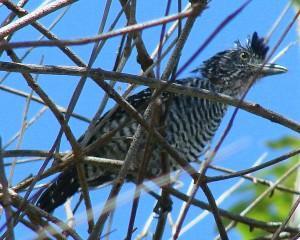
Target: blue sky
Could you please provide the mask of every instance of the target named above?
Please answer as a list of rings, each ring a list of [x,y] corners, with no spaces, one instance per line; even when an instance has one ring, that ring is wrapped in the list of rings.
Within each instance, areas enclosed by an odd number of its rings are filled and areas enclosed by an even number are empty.
[[[272,152],[266,145],[266,141],[274,140],[286,135],[297,135],[290,130],[281,126],[240,110],[232,129],[215,161],[216,164],[238,170],[249,167],[264,153],[268,153],[267,159],[278,156],[281,152]],[[299,102],[299,51],[296,44],[277,62],[288,68],[288,73],[263,79],[254,86],[246,97],[247,101],[255,102],[265,107],[297,121],[300,119]],[[246,9],[224,28],[212,42],[188,68],[180,77],[183,78],[191,75],[190,71],[199,66],[201,62],[219,51],[233,47],[233,42],[238,39],[245,43],[247,37],[255,31],[264,36],[269,30],[288,1],[254,0]],[[88,0],[90,1],[79,1],[73,5],[64,18],[52,31],[62,39],[70,39],[96,35],[105,1]],[[244,2],[239,0],[234,1],[221,0],[210,2],[209,6],[198,19],[182,52],[182,57],[179,65],[184,63],[205,40],[218,24]],[[25,99],[0,91],[0,134],[5,144],[21,125],[22,115]],[[25,133],[24,140],[20,148],[29,149],[38,149],[49,150],[58,132],[59,126],[51,113],[47,111],[41,119]],[[79,78],[75,77],[40,75],[38,82],[51,98],[58,104],[66,107]],[[102,99],[103,93],[92,81],[88,80],[77,105],[75,111],[88,117],[92,117]],[[44,64],[67,65],[74,65],[60,51],[54,48],[39,48],[34,50],[24,62],[38,64],[44,55]],[[156,0],[139,0],[137,4],[137,22],[147,21],[164,15],[166,1]],[[93,66],[105,69],[112,70],[120,38],[109,40]],[[112,234],[111,239],[122,239],[126,233],[128,215],[132,206],[129,201],[116,210],[114,221],[117,228]],[[211,239],[215,234],[215,228],[206,226],[213,226],[213,218],[209,216],[180,239],[198,239],[200,232],[204,239]],[[140,228],[152,210],[153,201],[151,197],[144,195],[139,208],[136,224]],[[143,31],[143,38],[149,53],[153,51],[160,37],[160,27]],[[40,164],[21,165],[17,168],[14,180],[16,182],[37,171]],[[274,45],[295,14],[291,8],[270,40],[270,47]],[[30,91],[25,82],[19,74],[12,74],[3,84],[25,91]],[[36,40],[39,34],[29,26],[15,33],[13,40]],[[104,201],[108,195],[110,188],[93,191],[92,198],[94,204],[100,203],[98,214]],[[86,63],[91,53],[92,45],[71,47]],[[137,74],[141,70],[136,62],[136,51],[132,55],[123,72]],[[75,135],[79,137],[87,127],[86,123],[71,119],[70,124]],[[238,180],[211,185],[216,197]],[[281,49],[298,38],[294,26],[281,45]],[[119,10],[118,1],[113,1],[111,14],[108,20],[108,27]],[[218,140],[231,114],[232,108],[226,116],[215,138],[214,143]],[[30,107],[28,119],[35,115],[42,106],[33,102]],[[191,207],[185,222],[200,214],[202,210]],[[48,26],[61,10],[42,19],[41,23]],[[82,236],[86,236],[86,224],[78,224],[77,229]],[[230,207],[236,198],[231,198],[220,205],[224,208]],[[125,192],[134,190],[134,185],[126,184],[121,194],[126,195]],[[26,9],[33,10],[40,1],[31,1]],[[62,151],[70,149],[68,143],[64,140],[62,144]],[[65,218],[62,208],[54,213],[63,219]],[[0,10],[0,16],[6,16],[7,10],[3,6]],[[232,232],[229,239],[239,239],[238,233]],[[19,236],[24,229],[20,224],[15,235]],[[184,174],[181,179],[187,185],[190,179]],[[178,211],[180,204],[174,200],[174,212]],[[118,29],[124,25],[124,16],[118,25]],[[4,53],[0,61],[9,61]],[[108,109],[115,104],[111,100],[106,108]],[[175,0],[171,11],[176,12]],[[200,190],[197,198],[204,199]],[[163,238],[168,240],[168,230]],[[26,50],[20,49],[17,53],[21,54]],[[155,230],[155,220],[151,229]],[[0,77],[5,74],[0,71]],[[125,85],[120,85],[123,91]],[[16,147],[12,144],[11,149]]]

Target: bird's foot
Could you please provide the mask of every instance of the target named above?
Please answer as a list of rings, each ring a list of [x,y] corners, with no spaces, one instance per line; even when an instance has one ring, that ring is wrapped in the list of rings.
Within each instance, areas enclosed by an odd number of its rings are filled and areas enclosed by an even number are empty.
[[[153,210],[156,214],[160,215],[161,213],[170,212],[171,212],[173,203],[172,199],[168,196],[164,198],[162,198],[161,196],[156,200],[158,200],[156,205]]]

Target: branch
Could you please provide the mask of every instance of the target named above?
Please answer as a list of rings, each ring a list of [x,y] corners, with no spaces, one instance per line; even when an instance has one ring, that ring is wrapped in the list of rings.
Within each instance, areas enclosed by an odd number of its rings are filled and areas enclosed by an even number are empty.
[[[210,177],[206,177],[206,183],[219,181],[223,180],[237,177],[245,175],[259,170],[273,165],[283,161],[299,154],[300,154],[300,149],[293,151],[288,153],[269,161],[254,167],[253,167],[227,175]]]
[[[1,189],[3,194],[2,205],[4,209],[6,217],[7,233],[7,239],[12,240],[14,240],[15,239],[14,234],[14,223],[12,215],[11,203],[11,199],[8,190],[8,182],[5,174],[5,170],[3,161],[2,148],[2,140],[0,137],[0,179]]]
[[[161,18],[143,23],[131,25],[123,28],[98,35],[93,37],[89,37],[80,39],[66,40],[55,40],[49,41],[45,40],[37,41],[12,42],[9,43],[5,41],[0,41],[0,49],[5,50],[16,48],[33,47],[37,47],[48,46],[48,47],[72,45],[81,45],[99,41],[126,34],[132,32],[140,31],[145,29],[173,21],[189,16],[194,14],[194,8],[192,7],[185,12]],[[0,36],[1,38],[1,29],[0,31]],[[2,35],[6,36],[4,32]],[[30,14],[26,15],[27,16]]]
[[[101,69],[90,69],[90,71],[83,67],[59,66],[47,65],[25,64],[2,62],[0,60],[0,70],[4,71],[45,74],[64,75],[78,76],[85,75],[92,78],[99,83],[100,77],[104,79],[136,84],[145,85],[151,88],[160,88],[166,85],[165,90],[169,92],[186,95],[194,97],[205,98],[214,101],[220,102],[234,106],[281,125],[299,133],[300,133],[300,124],[281,115],[265,108],[256,103],[249,103],[226,95],[209,92],[208,90],[184,86],[173,83],[168,83],[156,79],[143,77],[130,74],[106,71]]]
[[[6,86],[1,84],[0,87],[1,90],[14,94],[21,97],[28,98],[29,94],[23,91]],[[91,121],[88,118],[77,113],[72,113],[71,116],[79,120],[89,123]],[[31,102],[32,101],[45,105],[45,104],[42,99],[36,96],[32,96],[31,98]],[[66,113],[66,109],[63,107],[59,105],[56,105],[56,106],[60,112],[64,114]]]
[[[27,83],[32,89],[32,90],[36,92],[49,108],[52,112],[60,124],[62,133],[65,133],[66,137],[70,144],[75,157],[75,159],[78,164],[76,164],[76,168],[79,180],[80,185],[82,189],[87,191],[88,186],[86,181],[83,167],[81,163],[82,156],[81,153],[81,148],[79,144],[75,138],[66,120],[56,107],[56,106],[53,102],[34,80],[32,76],[28,73],[22,73],[23,76]],[[8,54],[14,62],[20,62],[20,60],[14,52],[15,51],[9,49]],[[85,196],[85,203],[88,209],[89,207],[90,209],[91,203],[88,193]],[[32,189],[31,187],[26,194],[26,199],[29,195]],[[33,181],[32,187],[35,182]],[[40,171],[44,168],[42,167]],[[90,218],[90,216],[87,217]]]
[[[66,224],[57,218],[48,213],[44,211],[32,204],[27,201],[26,202],[26,209],[24,209],[24,210],[28,216],[30,216],[32,220],[40,218],[45,218],[49,221],[53,223],[65,231],[76,240],[81,240],[81,237],[71,228]],[[24,201],[25,199],[14,193],[10,194],[12,200],[12,204],[18,209],[21,209]]]
[[[226,232],[225,228],[223,224],[220,216],[220,212],[217,205],[212,193],[206,183],[202,183],[204,184],[200,184],[201,188],[205,195],[209,203],[210,208],[215,220],[216,226],[217,224],[218,231],[222,240],[227,240],[229,239]]]
[[[96,223],[94,228],[88,239],[88,240],[95,239],[99,238],[103,229],[106,220],[115,204],[115,200],[117,196],[120,191],[123,184],[126,178],[130,165],[133,161],[137,161],[138,153],[140,149],[141,143],[144,136],[144,132],[140,125],[138,127],[133,137],[133,140],[129,148],[125,158],[124,163],[121,168],[117,177],[113,184],[113,186],[110,193],[108,198],[104,206],[101,214],[97,222]],[[145,116],[147,113],[146,111]],[[151,113],[150,111],[149,114]]]
[[[214,165],[210,165],[209,168],[219,171],[229,173],[231,174],[226,175],[216,176],[206,177],[207,182],[221,181],[225,177],[226,179],[230,177],[241,177],[249,180],[253,182],[253,183],[257,183],[268,186],[273,186],[274,182],[265,179],[259,178],[243,173],[241,175],[241,171],[237,172],[233,170],[221,167]],[[45,158],[49,157],[49,151],[37,150],[29,150],[23,149],[21,150],[7,150],[2,152],[3,158],[20,157],[34,157]],[[103,165],[103,167],[110,167],[111,164],[116,165],[122,166],[122,161],[110,159],[91,156],[87,156],[82,160],[87,161],[92,161],[99,164]],[[280,185],[276,186],[277,190],[293,194],[300,195],[299,191]],[[260,169],[251,168],[251,172],[257,171],[266,167],[276,164],[277,162],[274,163],[273,161],[280,158],[284,158],[287,154],[284,155],[269,161],[265,163],[268,165],[262,166],[260,165],[258,166]],[[63,157],[68,155],[69,157],[63,161],[68,161],[74,159],[67,153],[57,153],[52,156],[57,159],[62,159]],[[88,154],[89,151],[93,151],[89,148],[83,150],[84,154]],[[290,157],[298,154],[300,152],[296,151],[291,153]],[[242,171],[250,171],[248,169]],[[5,163],[6,165],[10,163]]]
[[[135,40],[136,49],[138,54],[137,57],[137,61],[141,66],[142,70],[145,71],[153,64],[153,61],[148,52],[142,39],[141,34],[139,31],[135,31],[137,32],[133,32],[133,36]],[[132,24],[136,24],[137,22],[135,16],[135,15],[131,14],[131,12],[129,6],[131,5],[127,4],[130,2],[127,0],[119,0],[124,10],[128,23]],[[149,71],[149,76],[154,77],[154,75],[153,71]]]
[[[274,222],[265,222],[246,217],[231,213],[223,209],[219,208],[219,212],[221,216],[234,221],[248,225],[251,229],[256,228],[258,228],[269,232],[274,233],[280,225],[280,223]],[[185,194],[180,192],[173,188],[168,188],[167,191],[172,195],[183,201],[187,202],[189,198],[190,197]],[[196,199],[192,199],[191,204],[205,210],[212,211],[210,205],[202,201]],[[295,234],[299,232],[299,230],[300,229],[287,226],[283,230],[294,234]]]
[[[39,8],[27,15],[1,28],[0,29],[0,39],[2,39],[6,36],[11,34],[24,27],[30,24],[34,21],[47,15],[61,8],[73,3],[77,1],[78,0],[58,0],[56,1],[51,3],[41,8]],[[6,1],[2,1],[2,4],[7,5],[5,4],[9,1],[4,0]]]
[[[205,8],[207,4],[207,0],[203,0],[199,1],[196,1],[199,3],[190,5],[195,8],[195,14],[190,16],[187,20],[185,25],[178,39],[176,44],[175,49],[170,57],[165,69],[161,77],[161,79],[166,80],[170,77],[171,74],[178,62],[181,55],[181,52],[184,46],[194,24],[198,15],[200,15]]]

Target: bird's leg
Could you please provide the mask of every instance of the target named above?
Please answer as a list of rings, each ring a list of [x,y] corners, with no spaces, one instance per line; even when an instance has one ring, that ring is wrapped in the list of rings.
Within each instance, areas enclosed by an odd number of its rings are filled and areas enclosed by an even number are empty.
[[[150,190],[149,193],[152,196],[157,200],[157,203],[153,210],[158,215],[163,212],[170,212],[172,209],[173,202],[171,198],[168,195],[167,199],[163,199],[161,195],[158,194],[153,191]]]

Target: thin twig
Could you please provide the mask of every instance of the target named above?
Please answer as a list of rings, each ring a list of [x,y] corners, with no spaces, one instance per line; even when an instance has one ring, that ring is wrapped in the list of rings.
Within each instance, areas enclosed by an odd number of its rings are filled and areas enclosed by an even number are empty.
[[[281,232],[282,232],[284,228],[288,223],[293,215],[297,209],[300,203],[300,197],[298,197],[297,201],[294,203],[289,213],[288,214],[288,215],[284,221],[274,234],[271,240],[275,240],[279,239],[279,236]]]
[[[227,233],[221,219],[219,210],[215,200],[212,193],[211,192],[206,183],[204,183],[200,185],[202,190],[206,196],[207,199],[209,203],[211,210],[212,213],[214,217],[216,225],[217,225],[218,231],[222,240],[227,240],[229,239],[227,235]]]
[[[0,28],[12,22],[17,15],[13,12],[12,12],[7,16],[6,20],[5,18],[4,20],[0,26]],[[24,7],[28,2],[28,0],[20,0],[17,5],[17,6],[22,7]],[[5,40],[10,41],[11,38],[13,34],[11,34],[5,38],[7,39]],[[3,53],[3,51],[0,51],[0,57]],[[2,82],[1,80],[0,82]]]
[[[261,178],[252,176],[248,174],[244,174],[246,175],[241,175],[240,177],[251,181],[255,184],[259,184],[267,186],[271,186],[275,183],[272,181]],[[292,188],[289,188],[283,185],[278,185],[276,186],[276,190],[277,190],[288,193],[298,195],[300,195],[300,192]],[[236,171],[226,168],[214,165],[209,165],[209,168],[219,171],[227,173],[235,173]]]
[[[42,107],[30,120],[25,122],[24,125],[24,129],[26,130],[32,125],[41,117],[42,117],[44,113],[45,113],[48,108],[49,107]],[[13,137],[12,137],[4,144],[3,149],[5,149],[11,145],[15,140],[19,138],[19,137],[22,133],[22,129],[18,130],[20,131],[17,131]]]
[[[6,217],[7,233],[7,239],[12,240],[14,240],[15,239],[14,234],[14,224],[12,214],[11,203],[11,199],[8,190],[8,183],[7,179],[5,175],[5,170],[3,161],[2,150],[2,140],[0,136],[0,181],[3,195],[2,204],[3,207],[5,212]]]
[[[78,0],[57,0],[43,7],[37,9],[37,10],[33,11],[29,14],[13,22],[8,24],[0,29],[0,39],[4,38],[5,36],[9,35],[18,30],[30,24],[34,21],[47,15],[61,8],[71,4],[77,1]],[[5,5],[7,4],[7,1],[5,1],[1,2]]]
[[[37,207],[32,204],[27,202],[26,209],[24,209],[26,213],[29,216],[31,216],[31,219],[35,219],[43,217],[47,219],[49,221],[53,223],[65,231],[68,232],[69,235],[73,237],[73,239],[81,240],[81,238],[76,232],[74,229],[70,228],[69,227],[68,225],[61,221],[57,218],[46,212]],[[12,193],[10,194],[12,201],[12,203],[16,208],[21,209],[24,201],[24,199],[14,193]]]
[[[18,141],[16,147],[16,149],[19,149],[22,143],[25,132],[27,128],[28,123],[27,121],[27,117],[33,94],[33,90],[31,90],[31,91],[27,99],[26,100],[23,115],[22,119],[21,128],[19,132]],[[17,158],[14,158],[11,165],[10,172],[8,180],[8,185],[11,186],[11,183],[13,179]],[[42,55],[40,62],[40,64],[43,64],[44,57]],[[39,74],[36,74],[35,77],[34,81],[36,81],[37,82]]]
[[[141,66],[142,70],[145,71],[153,64],[153,60],[152,59],[149,55],[146,48],[140,33],[141,32],[137,31],[132,33],[133,36],[137,51],[138,55],[137,57],[137,61]],[[131,3],[131,8],[129,8],[128,3],[131,1],[127,0],[119,0],[125,13],[128,22],[132,25],[137,23],[135,16],[136,15],[133,11],[133,8],[134,10],[136,5]],[[153,77],[154,77],[154,73],[151,69],[148,76]]]
[[[20,90],[3,85],[0,85],[0,89],[7,92],[14,94],[14,95],[26,98],[30,95],[29,94]],[[90,121],[90,119],[77,113],[72,113],[72,117],[73,117],[79,120],[89,123]],[[36,96],[32,96],[31,99],[33,101],[44,105],[45,104],[42,99]],[[59,105],[56,105],[57,108],[60,112],[64,114],[66,113],[66,109],[63,107]]]
[[[51,31],[59,22],[65,15],[68,11],[70,9],[71,5],[70,5],[66,7],[63,12],[56,17],[50,25],[48,29],[48,31]],[[31,53],[34,48],[35,47],[33,47],[29,49],[20,57],[21,61],[21,62]],[[0,81],[0,84],[4,84],[3,83],[10,74],[9,72],[7,73],[6,73]],[[18,4],[16,7],[20,9],[22,9],[23,6]],[[42,39],[46,36],[42,35],[37,39],[40,40]],[[13,11],[12,10],[13,14],[17,15],[17,11]],[[11,4],[11,2],[8,3]],[[27,1],[29,0],[25,0]]]
[[[282,182],[291,175],[294,171],[298,170],[300,163],[298,163],[288,169],[288,171],[283,174],[280,178],[275,181],[274,184],[265,190],[258,196],[254,199],[254,201],[247,205],[247,207],[239,214],[242,216],[244,216],[252,210],[259,202],[263,200],[263,198],[271,194],[274,190],[277,185]],[[227,227],[227,229],[229,229],[235,225],[237,223],[235,222],[231,222]],[[282,231],[284,226],[282,226],[280,231]],[[282,224],[284,225],[284,223]],[[278,229],[277,230],[278,232]]]
[[[256,228],[262,229],[269,232],[274,233],[280,225],[280,223],[274,222],[265,222],[246,217],[231,213],[223,209],[219,208],[219,211],[221,216],[226,218],[232,220],[248,225],[251,229]],[[168,188],[169,193],[174,196],[186,202],[189,200],[189,196],[186,195],[172,188]],[[192,199],[191,204],[206,210],[211,211],[210,205],[202,201],[196,199]],[[286,226],[284,230],[285,231],[293,233],[297,233],[299,229],[287,226]]]
[[[50,47],[59,46],[63,46],[80,45],[87,44],[99,41],[126,34],[127,33],[139,31],[152,27],[162,24],[166,23],[190,16],[190,15],[194,14],[194,7],[184,12],[173,15],[147,22],[133,25],[109,32],[105,33],[92,37],[87,37],[82,39],[64,40],[56,40],[48,41],[44,40],[38,41],[13,42],[8,43],[5,41],[0,41],[0,49],[8,50],[13,48],[36,47],[43,47],[47,46]],[[0,36],[4,34],[0,30]],[[71,1],[77,1],[73,0]]]
[[[208,177],[206,178],[206,182],[212,182],[219,181],[223,180],[237,177],[245,175],[262,169],[273,165],[288,159],[299,154],[300,154],[300,149],[298,149],[285,154],[280,156],[274,159],[261,164],[257,166],[253,167],[230,174],[221,176]]]

